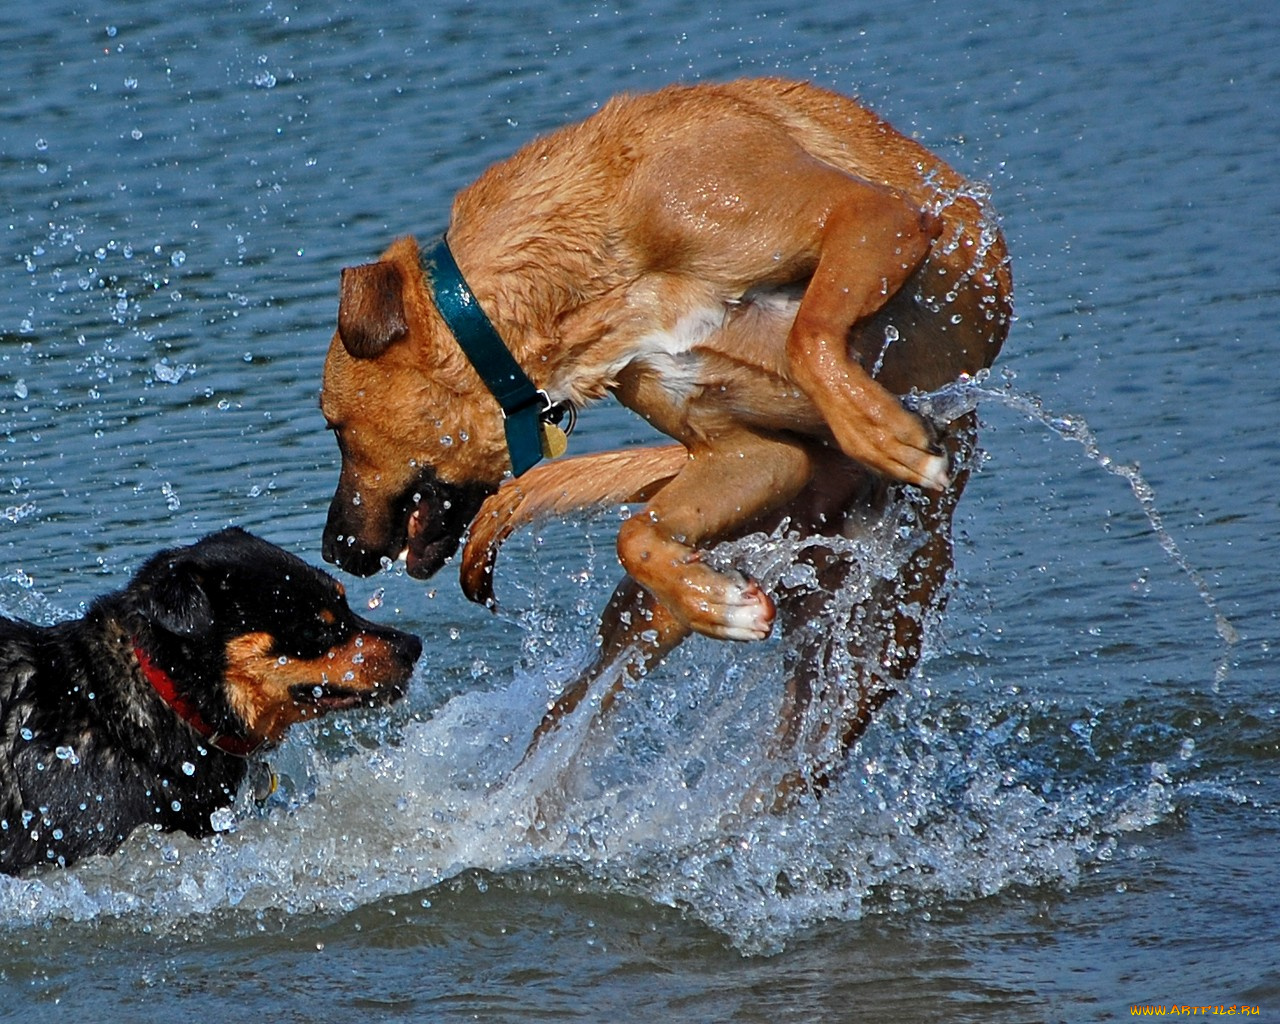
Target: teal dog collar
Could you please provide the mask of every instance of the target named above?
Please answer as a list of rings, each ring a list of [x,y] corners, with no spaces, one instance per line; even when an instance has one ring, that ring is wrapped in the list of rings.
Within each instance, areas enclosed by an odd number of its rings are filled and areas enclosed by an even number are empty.
[[[456,341],[488,389],[499,403],[503,412],[505,436],[515,476],[520,476],[546,455],[560,454],[551,438],[560,432],[560,448],[563,452],[563,436],[572,430],[574,411],[570,402],[553,403],[545,392],[537,388],[517,363],[467,284],[443,234],[439,240],[425,255],[422,262],[436,307]],[[562,431],[558,424],[567,413],[569,417],[569,427]]]

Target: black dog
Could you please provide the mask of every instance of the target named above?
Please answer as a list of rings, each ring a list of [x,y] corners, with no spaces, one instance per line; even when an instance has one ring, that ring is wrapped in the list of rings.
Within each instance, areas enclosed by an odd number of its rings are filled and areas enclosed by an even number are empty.
[[[240,529],[226,529],[189,547],[162,552],[148,561],[124,590],[97,599],[84,618],[44,627],[0,617],[0,871],[12,874],[34,865],[67,865],[86,855],[114,851],[139,824],[198,836],[212,831],[210,813],[231,804],[248,771],[248,755],[279,740],[292,724],[333,711],[389,703],[401,697],[422,646],[417,637],[371,623],[350,611],[340,584],[325,573]]]

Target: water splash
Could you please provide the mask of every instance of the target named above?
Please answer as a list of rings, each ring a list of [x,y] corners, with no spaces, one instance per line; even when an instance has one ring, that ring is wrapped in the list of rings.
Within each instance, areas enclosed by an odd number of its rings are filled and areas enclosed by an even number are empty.
[[[1079,444],[1087,457],[1109,473],[1123,479],[1129,486],[1162,550],[1191,583],[1213,618],[1216,632],[1225,648],[1215,672],[1215,686],[1220,686],[1227,674],[1233,649],[1239,641],[1239,633],[1221,609],[1206,579],[1191,563],[1167,529],[1155,500],[1154,490],[1142,475],[1137,464],[1119,462],[1102,450],[1093,431],[1081,417],[1048,412],[1038,397],[1012,390],[1012,373],[1005,371],[1006,385],[1002,390],[987,386],[990,370],[984,370],[971,377],[963,377],[934,392],[909,395],[905,404],[936,422],[946,423],[974,410],[985,400],[997,403],[1022,414],[1030,421],[1044,426],[1063,439]]]
[[[1084,720],[1046,700],[988,696],[972,662],[930,645],[925,666],[880,713],[845,774],[820,801],[806,797],[782,812],[764,811],[762,798],[793,765],[770,746],[794,641],[781,636],[757,645],[727,645],[695,637],[622,698],[601,725],[585,703],[525,761],[525,749],[547,699],[589,657],[579,600],[558,611],[542,601],[520,621],[537,653],[488,690],[461,693],[418,720],[359,720],[345,736],[319,724],[296,733],[272,760],[286,784],[261,807],[246,793],[207,840],[140,832],[115,855],[32,878],[0,879],[0,917],[9,929],[115,919],[151,932],[255,930],[286,916],[347,914],[380,899],[427,890],[473,871],[559,876],[567,864],[584,884],[677,908],[715,929],[746,954],[776,952],[820,923],[884,911],[928,913],[941,902],[982,898],[1022,885],[1072,887],[1093,867],[1124,853],[1123,836],[1168,819],[1195,786],[1178,778],[1187,737],[1153,731],[1141,705]],[[829,632],[876,627],[850,621],[875,581],[899,571],[920,541],[905,497],[858,539],[823,540],[831,555],[854,566],[851,587],[823,597],[812,626]],[[1193,572],[1167,534],[1141,475],[1106,458],[1083,422],[1047,413],[1036,399],[990,388],[982,376],[911,400],[923,413],[948,421],[990,400],[1012,408],[1083,447],[1093,461],[1128,480],[1166,551]],[[711,558],[746,569],[769,587],[819,590],[807,563],[814,540],[789,534],[785,525],[717,549]],[[563,586],[562,566],[534,562],[531,594]],[[836,695],[851,665],[836,658],[826,671]],[[939,603],[916,611],[930,631],[941,621]],[[546,659],[547,636],[576,651]],[[1224,618],[1219,635],[1235,642]]]
[[[426,720],[401,722],[379,735],[369,719],[338,750],[319,724],[290,739],[273,760],[287,785],[262,808],[247,794],[208,840],[141,832],[114,855],[29,879],[0,879],[0,917],[11,927],[118,919],[152,932],[253,929],[281,915],[344,914],[382,898],[429,889],[471,871],[559,874],[567,864],[588,885],[675,907],[710,925],[745,953],[772,953],[824,920],[854,920],[875,907],[926,908],[935,901],[984,897],[1017,884],[1073,886],[1087,866],[1114,855],[1119,834],[1167,816],[1178,792],[1173,780],[1153,775],[1149,752],[1099,774],[1058,710],[1033,703],[973,707],[910,684],[859,744],[855,765],[822,800],[804,799],[780,814],[760,810],[760,799],[790,766],[770,748],[789,651],[786,639],[733,648],[696,637],[620,701],[602,726],[584,706],[521,764],[548,693],[574,674],[588,649],[514,673],[504,686],[455,696]],[[802,587],[814,582],[794,568],[812,542],[780,530],[719,549],[714,557],[744,566],[768,585]],[[893,570],[917,541],[898,527],[905,507],[892,507],[875,535],[834,544],[836,557],[856,560],[867,582]],[[818,628],[835,629],[864,595],[854,588],[818,611]],[[570,633],[543,608],[537,629]]]
[[[568,864],[587,885],[678,908],[714,928],[745,953],[772,953],[824,920],[853,920],[877,909],[919,910],[943,901],[982,898],[1016,885],[1075,885],[1087,867],[1115,856],[1120,836],[1169,817],[1180,788],[1155,760],[1138,760],[1098,777],[1082,778],[1083,746],[1051,709],[1030,703],[984,710],[913,695],[886,710],[885,726],[868,733],[858,751],[859,769],[820,802],[804,802],[786,814],[743,813],[742,793],[770,769],[759,740],[776,708],[767,682],[779,665],[728,667],[710,648],[685,660],[678,687],[661,684],[633,695],[605,731],[580,716],[544,751],[536,770],[510,775],[535,722],[549,676],[561,678],[575,667],[566,659],[538,674],[520,673],[501,689],[455,697],[429,721],[414,721],[377,750],[320,756],[311,736],[285,745],[275,766],[293,782],[263,810],[245,797],[217,835],[199,842],[180,835],[138,834],[118,853],[30,879],[0,878],[0,916],[8,927],[117,920],[152,933],[252,931],[281,916],[346,914],[383,898],[430,889],[470,871],[559,874]],[[556,802],[556,820],[542,818],[539,803]]]

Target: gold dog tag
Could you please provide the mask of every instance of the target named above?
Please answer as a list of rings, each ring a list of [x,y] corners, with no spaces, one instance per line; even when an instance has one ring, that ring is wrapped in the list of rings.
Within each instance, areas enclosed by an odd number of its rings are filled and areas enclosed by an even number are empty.
[[[544,421],[541,425],[541,449],[544,457],[554,459],[564,454],[567,449],[567,436],[564,430],[557,424]]]

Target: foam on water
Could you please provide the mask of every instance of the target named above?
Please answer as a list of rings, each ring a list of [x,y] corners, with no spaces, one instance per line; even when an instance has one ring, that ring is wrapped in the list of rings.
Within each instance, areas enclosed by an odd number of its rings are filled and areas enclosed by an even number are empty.
[[[743,793],[776,773],[750,734],[767,734],[768,720],[750,668],[724,671],[690,670],[677,708],[663,695],[636,696],[607,733],[577,721],[522,772],[508,776],[534,723],[545,680],[523,675],[504,689],[455,697],[432,721],[411,723],[394,745],[336,761],[318,761],[294,743],[281,754],[285,764],[311,758],[315,792],[259,810],[244,799],[229,831],[199,843],[181,835],[138,834],[116,855],[27,879],[0,878],[0,914],[9,926],[119,918],[152,932],[196,926],[209,915],[241,914],[248,929],[274,914],[339,914],[388,896],[425,890],[473,868],[504,873],[574,865],[603,890],[626,892],[689,911],[746,952],[772,951],[822,920],[857,918],[872,905],[927,906],[934,898],[969,899],[1000,892],[1012,885],[1072,885],[1089,865],[1112,856],[1119,834],[1165,819],[1179,787],[1157,761],[1095,778],[1055,779],[1063,752],[1079,757],[1071,732],[1036,705],[991,711],[914,696],[891,707],[858,748],[856,768],[825,798],[776,815],[744,806]]]
[[[990,681],[939,641],[940,607],[918,609],[932,639],[915,679],[881,711],[831,792],[779,812],[766,809],[777,781],[792,765],[770,748],[785,671],[786,640],[735,646],[695,638],[625,696],[601,725],[588,701],[527,760],[521,757],[548,698],[587,655],[580,650],[534,670],[519,668],[495,688],[457,695],[427,718],[398,723],[384,736],[364,735],[366,720],[337,749],[315,730],[291,738],[273,760],[293,782],[261,808],[246,795],[209,840],[139,832],[118,854],[29,878],[0,878],[0,918],[13,928],[62,921],[122,920],[150,931],[197,927],[210,916],[252,928],[277,915],[342,914],[382,898],[421,891],[470,871],[555,873],[568,864],[595,886],[683,909],[747,952],[774,951],[823,920],[847,920],[888,907],[928,908],[934,901],[985,897],[1017,885],[1072,885],[1091,867],[1116,855],[1123,835],[1168,818],[1183,791],[1164,745],[1144,739],[1142,712],[1109,725],[1124,737],[1102,758],[1093,749],[1095,726],[1041,699],[992,695]],[[1228,645],[1235,635],[1162,525],[1138,471],[1102,457],[1084,424],[1048,416],[1035,400],[988,388],[980,378],[915,400],[921,409],[944,420],[996,399],[1084,445],[1091,458],[1130,481],[1163,547],[1194,580]],[[727,545],[713,557],[746,568],[768,588],[812,585],[798,558],[807,543],[782,529]],[[918,543],[905,502],[889,511],[869,540],[825,543],[858,566],[854,581],[892,575]],[[851,628],[852,614],[870,591],[855,584],[828,599],[813,625],[834,632]],[[834,695],[852,667],[837,657],[827,670]],[[3,594],[7,606],[31,597],[12,577]],[[569,636],[553,619],[529,627]]]

